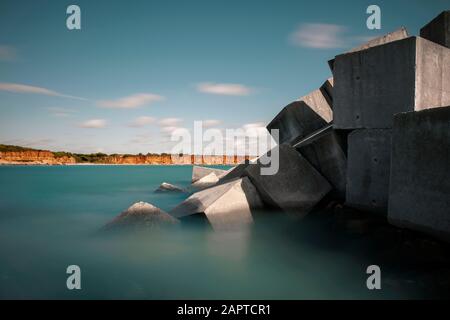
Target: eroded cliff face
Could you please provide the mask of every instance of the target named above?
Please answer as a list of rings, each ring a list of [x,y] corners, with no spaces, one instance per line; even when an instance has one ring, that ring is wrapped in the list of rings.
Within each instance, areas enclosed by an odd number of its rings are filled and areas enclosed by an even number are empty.
[[[202,164],[213,165],[219,165],[224,164],[233,165],[242,162],[250,157],[238,156],[212,156],[176,155],[163,154],[159,155],[109,155],[94,163],[99,164],[141,165],[169,165],[173,164],[178,165]],[[63,156],[56,156],[53,152],[49,151],[12,151],[0,152],[0,164],[30,164],[57,165],[83,163],[91,163],[89,162],[78,162],[74,157],[65,155]]]
[[[0,152],[0,164],[44,164],[53,165],[68,164],[72,164],[76,163],[75,158],[68,156],[56,157],[53,152],[49,151],[31,151],[12,151]]]

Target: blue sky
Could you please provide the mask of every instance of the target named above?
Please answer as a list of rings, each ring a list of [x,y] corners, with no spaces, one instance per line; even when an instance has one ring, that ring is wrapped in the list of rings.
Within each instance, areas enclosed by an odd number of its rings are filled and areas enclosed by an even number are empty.
[[[315,89],[331,75],[326,61],[367,39],[405,26],[411,35],[417,35],[422,26],[443,10],[450,8],[448,1],[275,1],[233,0],[149,1],[64,0],[45,1],[1,0],[0,5],[0,143],[14,144],[46,149],[78,152],[139,153],[169,151],[165,133],[176,127],[192,128],[194,120],[209,120],[209,125],[221,128],[236,128],[251,124],[263,125],[271,120],[285,105]],[[72,3],[81,7],[82,30],[69,31],[66,27],[66,9]],[[368,30],[366,26],[366,7],[374,3],[381,7],[382,30]]]

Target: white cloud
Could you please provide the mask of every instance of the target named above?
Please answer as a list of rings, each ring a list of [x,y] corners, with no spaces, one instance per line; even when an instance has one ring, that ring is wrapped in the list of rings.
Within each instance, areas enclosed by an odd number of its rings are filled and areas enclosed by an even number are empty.
[[[142,116],[133,120],[130,124],[131,127],[142,127],[150,124],[155,122],[155,118],[147,116]]]
[[[219,120],[209,119],[211,120],[206,120],[202,121],[203,125],[204,128],[208,128],[215,127],[219,126],[221,123],[221,121]]]
[[[103,100],[97,101],[97,105],[101,107],[109,108],[128,109],[136,108],[153,103],[154,102],[161,101],[165,98],[157,94],[147,93],[138,93],[129,96],[120,98],[115,100]]]
[[[69,117],[73,115],[76,111],[71,109],[62,108],[56,107],[47,108],[50,114],[56,117]]]
[[[163,127],[175,127],[179,125],[183,120],[179,118],[164,118],[159,121],[159,125]]]
[[[96,129],[105,127],[107,122],[105,119],[90,119],[80,124],[80,127],[85,128],[94,128]]]
[[[204,93],[220,95],[243,96],[250,94],[252,90],[248,87],[244,85],[240,84],[226,83],[201,83],[197,85],[197,91]]]
[[[292,44],[304,47],[322,49],[342,48],[347,46],[344,35],[347,30],[348,29],[344,26],[334,24],[312,23],[308,23],[299,25],[298,29],[291,34],[289,39]]]
[[[14,83],[6,83],[0,82],[0,90],[3,91],[28,94],[36,94],[52,96],[68,98],[82,100],[86,100],[86,99],[79,97],[64,94],[45,88]]]
[[[16,49],[13,47],[4,45],[0,45],[0,61],[12,61],[16,60],[17,56]]]

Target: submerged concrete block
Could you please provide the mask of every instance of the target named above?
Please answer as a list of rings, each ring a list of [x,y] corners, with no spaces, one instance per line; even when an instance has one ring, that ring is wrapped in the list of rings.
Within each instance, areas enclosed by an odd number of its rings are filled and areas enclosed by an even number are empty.
[[[446,10],[441,13],[426,25],[420,29],[420,36],[426,39],[446,47],[450,49],[450,11]]]
[[[321,130],[300,142],[295,145],[296,148],[303,156],[323,177],[327,179],[329,183],[333,186],[334,191],[333,192],[336,197],[341,199],[345,199],[346,187],[346,177],[347,157],[345,153],[343,137],[334,130],[330,124],[325,130]]]
[[[280,208],[301,217],[308,213],[331,189],[331,187],[327,180],[294,148],[287,144],[283,144],[270,151],[273,157],[275,151],[279,153],[279,164],[278,173],[271,175],[261,175],[261,169],[263,166],[260,162],[247,166],[246,173],[260,194],[263,201],[269,205],[275,207]]]
[[[207,167],[199,166],[194,165],[192,171],[192,182],[195,182],[208,175],[213,172],[216,176],[220,177],[222,174],[226,173],[226,170],[219,169]]]
[[[403,27],[395,31],[379,37],[374,38],[367,42],[348,51],[347,53],[355,52],[367,49],[373,47],[381,45],[395,41],[404,39],[408,37],[408,33],[406,29],[406,28]],[[335,59],[333,59],[328,62],[331,70],[332,70],[333,72]]]
[[[175,185],[168,183],[164,182],[154,191],[159,193],[162,192],[184,192],[186,191],[182,188]]]
[[[318,89],[286,106],[280,112],[266,127],[269,132],[273,129],[279,129],[279,143],[292,143],[294,140],[302,138],[323,127],[328,123],[332,121],[333,116],[332,111],[332,95],[333,79],[330,78]]]
[[[238,229],[248,227],[253,221],[252,214],[252,210],[262,208],[263,204],[256,189],[247,177],[227,182],[196,193],[195,193],[171,211],[172,215],[178,218],[183,218],[194,215],[204,215],[214,229],[219,230]]]
[[[333,103],[334,115],[333,123],[335,128],[340,129],[371,128],[392,128],[394,114],[404,112],[442,106],[450,104],[450,49],[444,47],[420,37],[409,37],[409,38],[370,48],[369,49],[337,56],[333,73],[335,82]]]
[[[443,107],[434,109],[400,114],[395,116],[392,141],[392,162],[390,181],[388,219],[392,224],[429,233],[450,242],[450,107]]]
[[[138,202],[129,207],[129,208],[103,227],[103,230],[118,230],[141,229],[153,229],[161,227],[161,226],[174,225],[179,223],[179,221],[164,211],[148,203],[142,202]]]
[[[389,189],[391,142],[391,129],[360,129],[350,133],[348,137],[348,155],[347,178],[346,203],[350,206],[366,210],[383,213],[387,212]]]

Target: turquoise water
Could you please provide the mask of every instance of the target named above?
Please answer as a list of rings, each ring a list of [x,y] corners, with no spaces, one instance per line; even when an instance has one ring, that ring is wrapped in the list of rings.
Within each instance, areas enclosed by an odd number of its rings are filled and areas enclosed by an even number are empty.
[[[0,166],[0,298],[119,299],[299,299],[405,298],[415,297],[417,292],[397,287],[376,292],[366,289],[366,267],[371,264],[370,257],[356,254],[351,250],[352,239],[342,239],[345,250],[335,249],[336,239],[323,231],[320,223],[306,220],[298,224],[286,223],[280,213],[267,220],[259,220],[252,234],[224,234],[205,229],[189,227],[173,230],[162,230],[147,234],[107,236],[98,233],[98,229],[136,201],[146,201],[168,211],[186,198],[187,194],[170,193],[164,194],[152,192],[164,181],[183,186],[189,185],[192,166]],[[73,264],[81,266],[81,290],[69,291],[66,287],[66,267]]]

